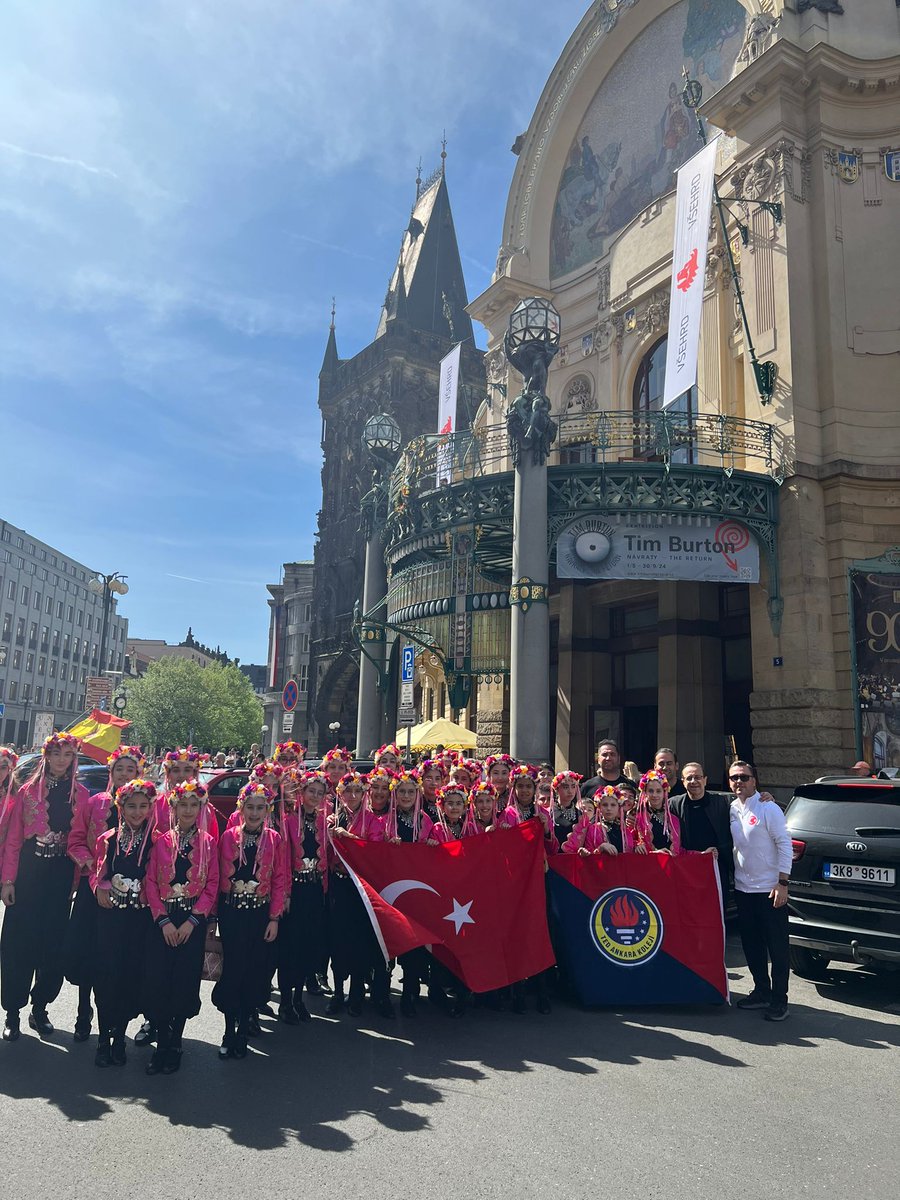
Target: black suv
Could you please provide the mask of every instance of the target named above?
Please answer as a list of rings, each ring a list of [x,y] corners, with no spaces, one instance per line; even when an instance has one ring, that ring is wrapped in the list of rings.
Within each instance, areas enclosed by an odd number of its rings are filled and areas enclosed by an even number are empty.
[[[830,959],[867,964],[900,964],[900,779],[826,778],[797,788],[786,812],[794,856],[789,893],[789,919],[792,968],[797,974],[810,979],[824,979]]]

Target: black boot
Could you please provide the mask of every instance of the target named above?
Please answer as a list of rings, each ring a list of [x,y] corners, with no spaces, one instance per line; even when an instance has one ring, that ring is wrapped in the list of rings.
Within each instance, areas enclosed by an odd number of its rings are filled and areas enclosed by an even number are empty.
[[[243,1059],[247,1057],[248,1051],[248,1041],[250,1020],[248,1015],[244,1015],[238,1022],[233,1045],[233,1057],[236,1059]]]
[[[10,1042],[18,1040],[20,1036],[20,1019],[19,1010],[10,1010],[6,1015],[5,1023],[2,1034],[2,1040]]]
[[[401,1002],[400,1006],[402,1015],[406,1017],[414,1017],[417,1015],[416,1008],[416,1002],[419,997],[419,982],[417,977],[415,980],[409,980],[404,976],[401,986]]]
[[[326,1014],[332,1016],[340,1015],[343,1011],[345,1002],[344,997],[344,980],[335,978],[335,981],[333,994],[326,1007]]]
[[[365,977],[351,976],[347,1007],[348,1014],[353,1017],[361,1017],[363,1001],[365,994]]]
[[[157,1031],[155,1026],[151,1021],[145,1020],[140,1029],[133,1039],[135,1046],[142,1047],[149,1045],[156,1041],[157,1035]]]
[[[305,981],[305,985],[309,994],[322,994],[322,989],[316,976],[311,974]]]
[[[300,1017],[292,1000],[288,992],[288,997],[286,1002],[280,1004],[278,1010],[278,1019],[285,1024],[295,1026],[300,1023]]]
[[[113,1029],[111,1049],[111,1061],[113,1066],[124,1066],[127,1062],[127,1057],[125,1041],[125,1035],[126,1025],[121,1025]]]
[[[218,1052],[220,1060],[225,1060],[234,1057],[233,1051],[234,1047],[237,1018],[232,1014],[225,1014],[225,1029],[222,1042]]]
[[[177,1072],[180,1068],[182,1053],[182,1035],[185,1023],[184,1018],[171,1024],[165,1059],[162,1069],[163,1073],[167,1075]]]
[[[29,1018],[29,1027],[37,1032],[42,1040],[50,1037],[54,1032],[54,1028],[49,1018],[46,1007],[33,1006]]]
[[[95,1066],[101,1068],[105,1068],[112,1065],[111,1047],[111,1031],[108,1029],[101,1029],[98,1038],[98,1044],[95,1056]]]
[[[155,1075],[161,1073],[165,1065],[170,1042],[169,1027],[168,1023],[163,1023],[156,1026],[156,1045],[152,1055],[145,1069],[147,1075]]]
[[[296,988],[293,994],[293,1007],[300,1022],[306,1023],[312,1020],[312,1016],[302,999],[302,988]]]
[[[79,999],[76,1020],[72,1039],[77,1043],[87,1041],[90,1036],[93,1017],[93,1010],[91,1006],[91,986],[80,986],[79,991]]]

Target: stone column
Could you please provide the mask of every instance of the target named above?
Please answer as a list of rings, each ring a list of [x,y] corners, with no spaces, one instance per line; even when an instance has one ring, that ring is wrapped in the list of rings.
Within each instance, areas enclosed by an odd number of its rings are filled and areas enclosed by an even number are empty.
[[[535,463],[531,452],[522,452],[516,467],[513,527],[512,586],[510,591],[511,619],[510,689],[511,693],[510,729],[510,754],[519,761],[538,762],[549,758],[549,648],[548,562],[547,475],[546,461]]]
[[[382,625],[386,611],[382,608],[372,615],[377,624],[363,620],[360,635],[367,653],[360,652],[360,662],[356,743],[357,757],[367,758],[370,752],[382,744],[384,723],[383,710],[383,694],[379,687],[379,676],[384,667],[385,633]],[[377,531],[373,530],[366,544],[366,551],[362,610],[365,615],[387,595],[387,573],[380,538]]]

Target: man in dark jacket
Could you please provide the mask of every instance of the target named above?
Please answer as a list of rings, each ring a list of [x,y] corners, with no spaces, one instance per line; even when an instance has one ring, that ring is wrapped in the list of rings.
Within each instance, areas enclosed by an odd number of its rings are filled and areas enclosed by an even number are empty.
[[[599,790],[606,786],[617,786],[622,781],[628,782],[627,777],[621,773],[621,756],[617,744],[611,740],[604,740],[598,745],[597,754],[598,774],[582,783],[581,788],[582,796],[590,798]]]
[[[717,850],[723,897],[723,910],[727,908],[733,874],[733,850],[730,826],[730,810],[733,796],[707,790],[707,777],[701,764],[689,761],[683,768],[682,777],[685,793],[671,798],[670,806],[680,822],[682,848],[701,852],[713,848]]]

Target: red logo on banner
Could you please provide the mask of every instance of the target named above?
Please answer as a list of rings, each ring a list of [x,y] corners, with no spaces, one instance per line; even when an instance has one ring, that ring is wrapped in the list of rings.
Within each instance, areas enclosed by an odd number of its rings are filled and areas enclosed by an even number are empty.
[[[449,415],[445,424],[441,429],[439,434],[443,435],[452,433],[452,419]]]
[[[684,292],[688,291],[696,278],[698,271],[698,255],[699,251],[696,247],[687,261],[676,277],[678,289]]]

